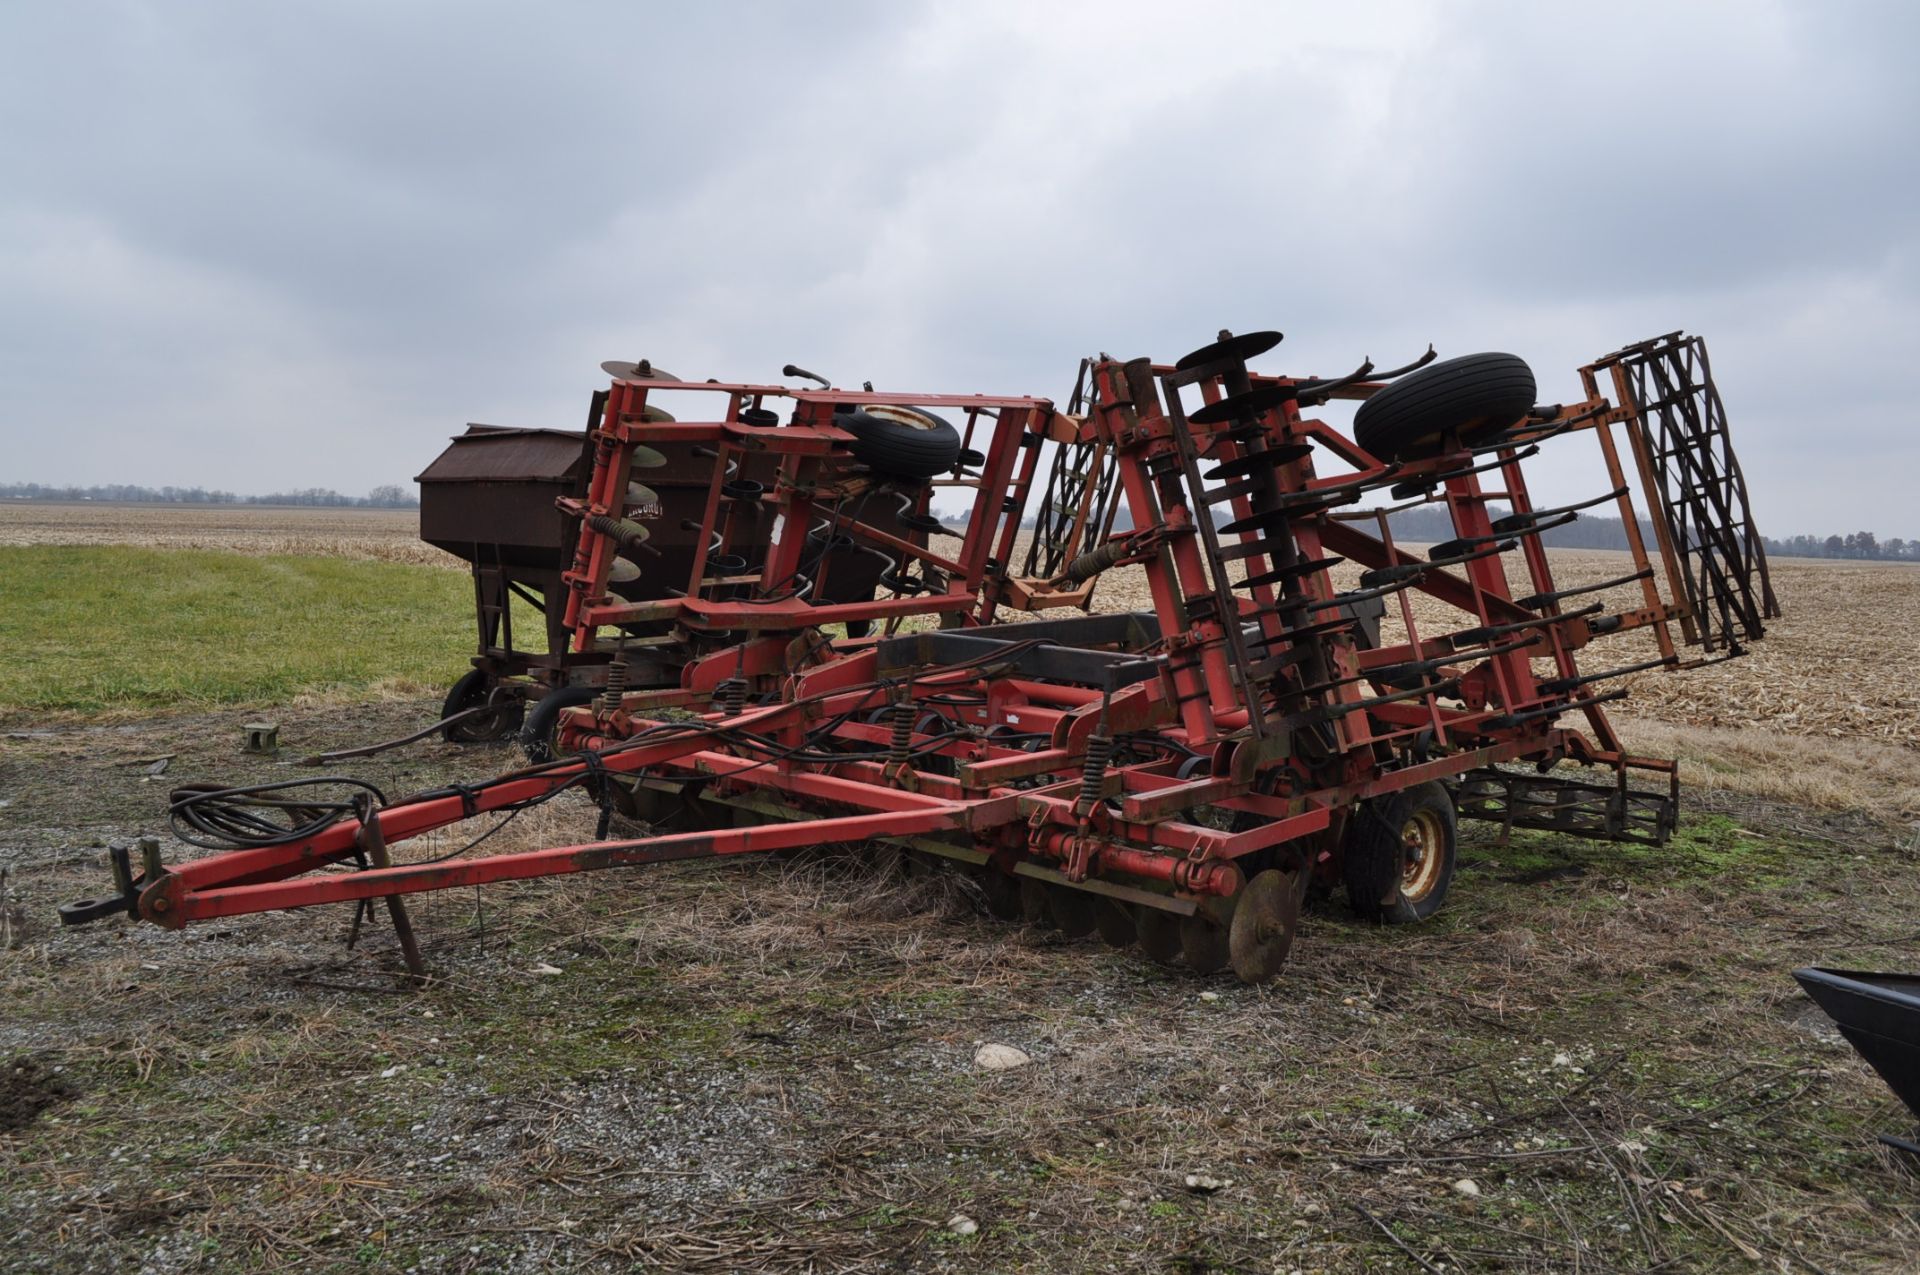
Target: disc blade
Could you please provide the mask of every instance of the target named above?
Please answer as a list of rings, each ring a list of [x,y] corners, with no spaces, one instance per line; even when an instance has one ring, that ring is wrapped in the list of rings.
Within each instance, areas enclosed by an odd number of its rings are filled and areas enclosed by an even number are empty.
[[[1212,974],[1226,967],[1230,957],[1227,929],[1204,916],[1196,914],[1182,919],[1179,925],[1179,935],[1182,954],[1189,968],[1197,973]]]
[[[629,583],[639,578],[642,572],[638,565],[625,558],[616,557],[610,566],[608,579],[612,583]]]
[[[600,364],[603,371],[617,380],[645,380],[679,382],[680,378],[644,360],[638,361],[608,360]]]
[[[1225,357],[1233,357],[1245,361],[1266,352],[1281,342],[1284,334],[1271,330],[1241,334],[1221,339],[1193,351],[1176,362],[1176,369],[1182,371]]]
[[[1132,914],[1128,907],[1114,899],[1104,898],[1096,900],[1096,925],[1101,938],[1108,945],[1117,948],[1123,948],[1132,944],[1136,937],[1136,925]]]
[[[658,451],[643,445],[635,444],[630,447],[631,467],[641,469],[647,469],[663,467],[668,463],[666,457]]]
[[[638,507],[661,504],[660,495],[650,487],[638,482],[630,482],[627,487],[626,504],[630,507]]]
[[[1018,878],[1018,885],[1021,914],[1025,922],[1039,928],[1052,928],[1055,923],[1052,914],[1047,883],[1032,877],[1023,876]]]
[[[988,913],[998,920],[1009,921],[1018,919],[1020,915],[1020,905],[1019,894],[1015,880],[1003,872],[988,867],[981,870],[977,878]]]
[[[1297,928],[1301,899],[1301,874],[1268,870],[1257,873],[1242,891],[1236,903],[1229,933],[1230,962],[1236,975],[1243,981],[1255,985],[1276,977],[1288,957]]]
[[[1291,387],[1265,385],[1232,395],[1198,409],[1188,417],[1189,422],[1195,424],[1212,424],[1232,420],[1256,417],[1295,397],[1295,390]]]
[[[1313,446],[1303,443],[1288,443],[1269,447],[1262,451],[1238,457],[1222,463],[1204,474],[1203,478],[1209,481],[1247,475],[1263,469],[1271,469],[1311,454]]]
[[[1049,889],[1049,900],[1052,916],[1064,935],[1070,938],[1081,938],[1093,933],[1098,923],[1097,905],[1103,900],[1089,892],[1068,886],[1054,885]]]
[[[1163,965],[1172,965],[1181,953],[1179,917],[1155,907],[1140,906],[1135,913],[1137,941],[1150,958]]]

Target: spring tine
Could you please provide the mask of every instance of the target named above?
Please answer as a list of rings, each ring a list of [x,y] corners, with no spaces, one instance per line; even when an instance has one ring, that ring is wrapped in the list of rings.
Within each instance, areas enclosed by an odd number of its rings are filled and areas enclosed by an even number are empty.
[[[1652,574],[1652,567],[1637,572],[1594,584],[1572,587],[1548,593],[1540,593],[1516,600],[1516,604],[1528,610],[1535,610],[1565,598],[1603,591],[1649,578]]]
[[[1602,695],[1582,698],[1564,703],[1491,718],[1479,724],[1481,730],[1502,730],[1536,720],[1555,717],[1572,710],[1605,704],[1627,698],[1628,693],[1624,688]]]
[[[1435,694],[1457,686],[1462,679],[1450,678],[1427,683],[1419,687],[1351,702],[1328,705],[1284,718],[1284,725],[1295,728],[1319,723],[1355,711],[1367,709],[1379,705]]]
[[[1478,644],[1488,639],[1505,633],[1546,626],[1555,623],[1588,617],[1604,611],[1604,604],[1596,603],[1577,611],[1537,617],[1501,625],[1477,627],[1442,636],[1436,640],[1450,641],[1457,644]]]
[[[1394,678],[1418,674],[1465,661],[1486,659],[1513,651],[1523,649],[1532,644],[1533,638],[1525,640],[1453,651],[1446,655],[1366,670],[1364,676],[1381,681],[1390,681]]]
[[[1674,655],[1588,675],[1558,678],[1537,683],[1537,689],[1544,694],[1561,694],[1592,683],[1678,664],[1678,656]]]
[[[1388,381],[1420,368],[1434,361],[1437,356],[1434,345],[1430,343],[1425,353],[1415,360],[1399,368],[1381,372],[1374,372],[1370,379],[1378,381]]]
[[[1546,428],[1533,431],[1506,431],[1478,443],[1468,450],[1476,456],[1524,445],[1534,445],[1569,432],[1586,417],[1584,413],[1582,416],[1552,423]]]
[[[1434,569],[1459,565],[1510,551],[1517,547],[1518,540],[1502,540],[1481,549],[1468,549],[1464,547],[1490,538],[1488,537],[1476,537],[1446,542],[1428,549],[1430,556],[1426,566],[1430,569]],[[1458,552],[1442,553],[1449,550],[1457,550]],[[1433,558],[1432,554],[1443,554]]]
[[[1345,559],[1338,557],[1327,557],[1318,559],[1304,560],[1254,575],[1240,582],[1245,587],[1251,588],[1307,576],[1343,563]]]
[[[1450,480],[1496,469],[1509,462],[1506,458],[1434,473],[1429,476],[1418,476],[1395,485],[1389,492],[1390,498],[1399,499],[1418,491],[1431,492],[1432,488]],[[1528,447],[1511,458],[1514,463],[1538,454],[1538,447]]]
[[[1334,391],[1369,379],[1375,368],[1369,357],[1353,372],[1344,377],[1328,380],[1311,380],[1298,383],[1294,388],[1301,406],[1315,406],[1326,403]]]

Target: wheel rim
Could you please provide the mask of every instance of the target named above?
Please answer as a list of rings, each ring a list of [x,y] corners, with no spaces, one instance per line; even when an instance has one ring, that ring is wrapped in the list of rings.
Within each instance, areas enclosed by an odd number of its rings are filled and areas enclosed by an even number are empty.
[[[1410,816],[1402,830],[1402,861],[1401,894],[1410,903],[1419,903],[1433,893],[1441,878],[1444,866],[1446,830],[1439,814],[1433,810],[1421,809]]]

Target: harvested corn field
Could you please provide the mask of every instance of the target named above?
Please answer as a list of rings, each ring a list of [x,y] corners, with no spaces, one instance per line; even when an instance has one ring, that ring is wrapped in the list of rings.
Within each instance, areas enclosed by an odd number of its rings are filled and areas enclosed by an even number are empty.
[[[1782,559],[1771,562],[1773,581],[1786,615],[1769,623],[1767,637],[1739,660],[1674,677],[1655,670],[1625,680],[1632,693],[1620,710],[1624,715],[1682,725],[1727,728],[1761,727],[1800,736],[1873,740],[1920,748],[1920,602],[1920,569],[1910,564]],[[1563,588],[1616,578],[1632,571],[1626,553],[1595,550],[1550,550],[1556,584]],[[1597,640],[1584,662],[1596,668],[1625,666],[1658,657],[1649,629]],[[1132,567],[1107,573],[1095,595],[1096,610],[1125,610],[1150,606],[1144,571]],[[1468,626],[1471,621],[1425,594],[1412,593],[1415,622],[1425,638]],[[1583,598],[1583,603],[1604,602],[1609,613],[1636,605],[1638,585],[1627,585]],[[1333,572],[1337,587],[1354,588],[1361,569],[1346,563]],[[1525,580],[1518,553],[1506,555],[1510,579]],[[1385,632],[1397,633],[1396,608],[1389,608]]]
[[[14,501],[0,504],[0,547],[24,545],[129,545],[173,549],[214,549],[256,556],[293,554],[458,567],[461,563],[417,540],[418,514],[410,509],[228,505],[111,504]]]

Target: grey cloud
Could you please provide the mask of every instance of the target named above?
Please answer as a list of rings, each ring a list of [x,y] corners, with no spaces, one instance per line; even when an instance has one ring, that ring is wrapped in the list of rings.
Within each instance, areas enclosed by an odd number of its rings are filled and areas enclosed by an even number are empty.
[[[1902,64],[1920,15],[1896,4],[1518,6],[1008,5],[122,5],[10,7],[0,32],[0,163],[0,416],[11,478],[201,482],[254,490],[300,482],[360,488],[412,473],[464,419],[574,424],[603,357],[648,354],[688,375],[768,377],[787,359],[887,385],[1064,395],[1082,353],[1178,355],[1222,326],[1287,330],[1272,366],[1319,373],[1419,351],[1509,347],[1535,361],[1546,393],[1571,394],[1573,366],[1623,341],[1682,326],[1710,337],[1766,529],[1912,532],[1904,479],[1920,456],[1903,412],[1906,351],[1920,333],[1914,155],[1920,152],[1920,89]],[[1578,490],[1589,478],[1568,464],[1545,483]]]

